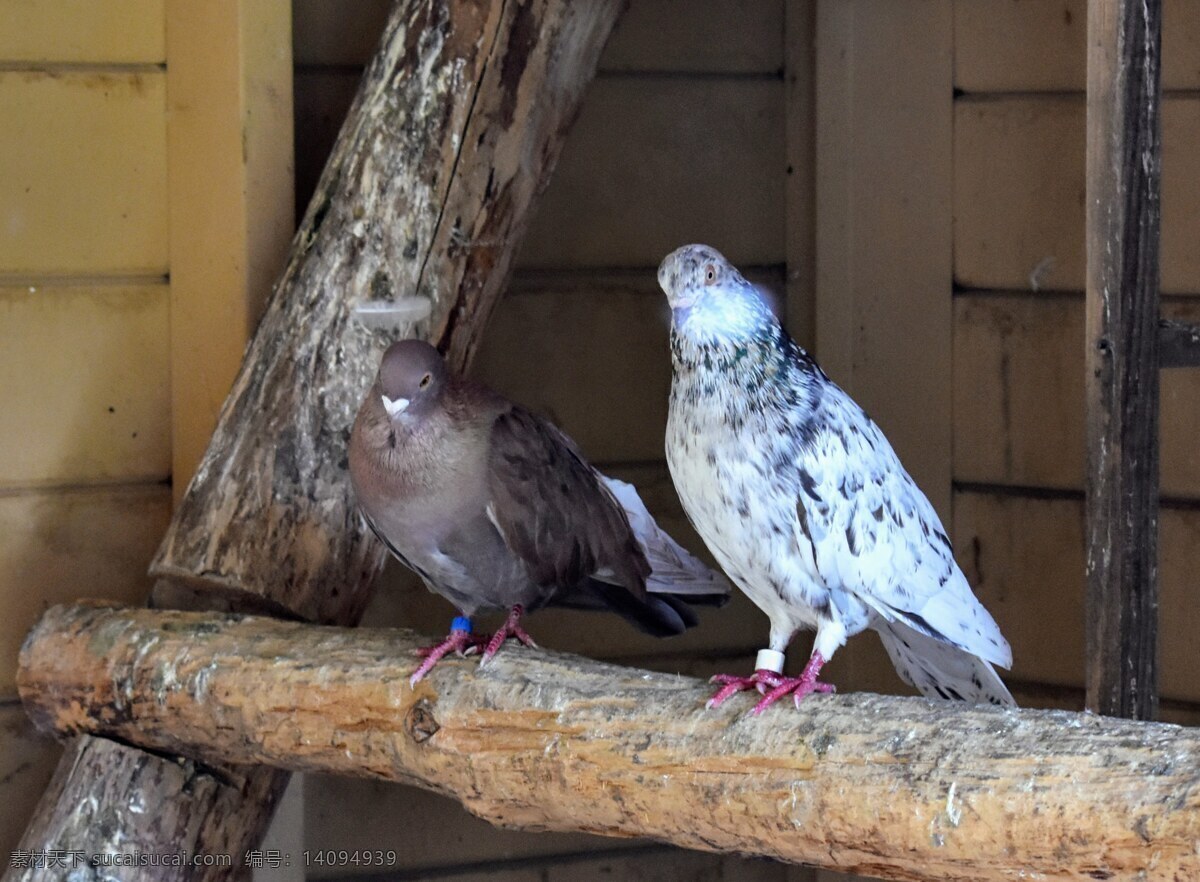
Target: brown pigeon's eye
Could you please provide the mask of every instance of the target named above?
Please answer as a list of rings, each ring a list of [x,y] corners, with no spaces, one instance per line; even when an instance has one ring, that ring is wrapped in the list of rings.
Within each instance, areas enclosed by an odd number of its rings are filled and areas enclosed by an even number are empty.
[[[710,264],[706,266],[705,275],[705,284],[710,285],[714,283],[716,279],[716,270],[714,265]]]
[[[421,379],[419,383],[419,388],[424,389],[430,384],[431,380],[431,374],[427,373]]]

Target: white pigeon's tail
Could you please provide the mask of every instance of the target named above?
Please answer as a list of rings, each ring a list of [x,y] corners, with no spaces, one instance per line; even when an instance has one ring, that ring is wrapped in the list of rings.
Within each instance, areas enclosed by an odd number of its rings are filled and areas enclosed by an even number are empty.
[[[921,633],[896,620],[889,621],[880,616],[873,624],[898,673],[905,682],[915,687],[926,697],[962,700],[973,703],[988,703],[1004,706],[1015,706],[1014,700],[990,663],[958,647]]]
[[[679,545],[658,526],[642,501],[634,485],[600,474],[603,483],[624,510],[631,527],[652,569],[646,583],[649,593],[676,595],[690,602],[720,603],[730,595],[731,584],[721,575],[710,568]]]

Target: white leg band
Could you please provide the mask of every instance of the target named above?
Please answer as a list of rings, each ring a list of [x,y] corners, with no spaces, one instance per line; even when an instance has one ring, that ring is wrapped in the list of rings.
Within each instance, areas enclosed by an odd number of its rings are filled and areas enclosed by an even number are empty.
[[[763,669],[771,671],[781,675],[784,669],[785,657],[784,653],[778,652],[771,649],[763,649],[758,652],[755,665],[756,670]]]

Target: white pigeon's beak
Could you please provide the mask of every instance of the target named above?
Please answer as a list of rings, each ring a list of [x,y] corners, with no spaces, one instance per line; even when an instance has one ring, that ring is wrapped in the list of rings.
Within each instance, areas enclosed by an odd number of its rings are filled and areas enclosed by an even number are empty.
[[[389,417],[393,418],[404,411],[410,405],[410,399],[404,398],[400,398],[393,400],[384,395],[380,398]]]

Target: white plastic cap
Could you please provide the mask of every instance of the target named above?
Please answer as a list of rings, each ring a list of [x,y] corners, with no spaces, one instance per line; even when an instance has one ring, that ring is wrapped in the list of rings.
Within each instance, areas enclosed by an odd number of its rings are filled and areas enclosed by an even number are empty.
[[[427,297],[402,297],[395,300],[370,300],[364,301],[355,306],[353,312],[358,321],[369,328],[393,331],[406,328],[428,318],[432,310],[432,303]]]
[[[784,669],[785,657],[784,653],[769,649],[760,649],[757,655],[755,666],[755,670],[768,670],[778,674],[782,673]]]

